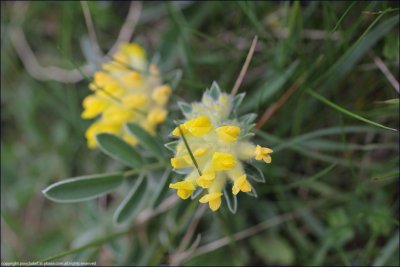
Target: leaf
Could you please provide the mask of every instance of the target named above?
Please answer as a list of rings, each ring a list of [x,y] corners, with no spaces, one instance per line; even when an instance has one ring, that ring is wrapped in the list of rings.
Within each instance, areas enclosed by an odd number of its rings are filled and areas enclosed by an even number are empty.
[[[195,191],[190,195],[192,196],[190,196],[192,200],[196,198],[203,192],[203,188],[199,187],[196,187]]]
[[[102,174],[83,176],[72,178],[55,183],[51,185],[42,191],[47,198],[56,202],[69,203],[84,201],[96,198],[102,195],[106,194],[115,190],[119,186],[120,186],[123,180],[123,175],[120,173],[110,173],[106,174]]]
[[[160,141],[152,136],[140,126],[134,123],[128,123],[126,126],[130,133],[134,135],[139,141],[140,145],[141,145],[151,152],[155,156],[159,158],[163,158],[164,154],[164,149],[163,145],[159,142]]]
[[[232,194],[233,193],[229,190],[225,190],[227,189],[225,188],[223,193],[226,201],[227,203],[228,208],[232,214],[235,214],[237,210],[237,199],[236,195]]]
[[[250,192],[246,192],[246,194],[252,197],[257,198],[258,198],[258,195],[253,185],[252,186],[251,185],[252,189]]]
[[[151,206],[153,208],[157,207],[161,202],[169,190],[168,184],[171,182],[172,177],[170,168],[169,168],[164,172],[163,176],[162,176],[158,186],[158,190],[154,193],[154,195]]]
[[[236,111],[241,104],[246,94],[244,91],[243,93],[241,93],[235,96],[235,97],[233,101],[232,107],[232,111]]]
[[[178,106],[182,112],[184,114],[188,114],[192,112],[192,107],[191,105],[187,103],[182,101],[179,101],[177,102]]]
[[[179,140],[175,140],[177,141],[174,141],[164,144],[164,148],[165,147],[172,152],[175,153],[176,149],[177,144],[178,146]]]
[[[247,163],[245,166],[245,171],[248,177],[249,178],[254,181],[260,183],[265,183],[265,178],[263,172],[253,163]]]
[[[320,95],[312,90],[313,89],[308,89],[307,92],[311,95],[318,100],[331,107],[344,114],[359,120],[378,127],[394,131],[398,131],[397,130],[380,124],[367,119],[348,110],[332,102],[321,95]]]
[[[219,96],[220,96],[221,92],[220,88],[217,82],[215,81],[214,80],[209,91],[210,98],[211,96],[214,100],[218,100]]]
[[[142,176],[136,181],[135,185],[128,194],[118,207],[115,212],[113,218],[114,222],[118,224],[122,223],[132,218],[140,211],[143,206],[145,202],[146,188],[147,182],[144,175],[140,175]]]
[[[100,148],[104,153],[117,160],[131,167],[136,168],[141,167],[143,163],[140,154],[130,145],[118,137],[114,135],[107,133],[101,133],[96,135],[97,142]]]

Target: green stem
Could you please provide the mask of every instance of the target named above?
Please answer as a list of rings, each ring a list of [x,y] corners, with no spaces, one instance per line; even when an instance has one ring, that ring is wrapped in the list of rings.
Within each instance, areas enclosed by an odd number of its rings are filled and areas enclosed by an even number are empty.
[[[202,174],[198,166],[197,161],[196,161],[194,156],[191,150],[187,141],[181,128],[179,124],[178,127],[178,128],[183,140],[186,147],[186,149],[187,149],[192,161],[196,168],[199,174],[199,176],[202,176]]]
[[[157,162],[155,163],[154,163],[146,165],[142,168],[138,169],[134,169],[124,172],[123,173],[124,178],[125,178],[131,175],[138,174],[144,171],[148,171],[162,168],[167,166],[167,162]]]

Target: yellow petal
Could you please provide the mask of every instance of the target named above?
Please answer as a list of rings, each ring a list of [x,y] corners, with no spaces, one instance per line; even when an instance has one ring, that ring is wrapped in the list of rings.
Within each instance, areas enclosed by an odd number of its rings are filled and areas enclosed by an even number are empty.
[[[188,131],[184,124],[182,124],[178,126],[172,131],[172,135],[178,137],[182,136],[181,135],[181,130],[185,136],[187,136],[185,135],[189,132]],[[180,131],[179,129],[180,127]]]
[[[169,185],[169,188],[176,189],[177,189],[177,194],[181,199],[185,199],[189,198],[191,194],[195,189],[195,187],[191,182],[187,181],[183,181],[179,182],[172,184]]]
[[[213,172],[209,172],[211,173],[203,173],[203,175],[199,177],[196,181],[199,186],[203,188],[209,188],[213,182],[215,178],[215,173]]]
[[[106,121],[112,122],[117,124],[121,124],[121,125],[133,119],[135,114],[134,112],[125,108],[117,106],[111,106],[105,110],[103,114],[103,119]]]
[[[222,193],[212,193],[204,195],[201,199],[200,197],[199,201],[201,203],[209,203],[209,206],[212,211],[214,211],[218,210],[221,204],[221,199]]]
[[[123,98],[123,103],[127,108],[131,108],[135,109],[136,108],[140,108],[146,105],[148,100],[148,98],[145,94],[141,93],[137,93],[139,94],[132,94]]]
[[[212,168],[216,171],[230,170],[231,169],[236,165],[236,162],[232,154],[228,153],[219,152],[215,152],[212,157]]]
[[[250,192],[251,190],[251,184],[247,181],[246,176],[245,174],[238,177],[236,178],[234,182],[234,184],[232,188],[232,193],[235,195],[237,195],[240,191],[245,192]]]
[[[170,163],[171,161],[171,166],[176,169],[185,168],[189,167],[191,162],[189,162],[183,157],[173,157],[175,158],[171,158]]]
[[[199,117],[189,121],[184,124],[188,131],[193,135],[197,137],[198,137],[202,136],[206,134],[212,129],[212,125],[208,117],[204,116],[201,116]]]
[[[108,107],[109,103],[109,101],[103,98],[99,98],[99,97],[93,95],[89,95],[83,100],[83,104],[84,110],[82,114],[81,115],[82,118],[87,119],[93,118],[100,114],[101,113]]]
[[[240,127],[236,126],[221,126],[216,129],[216,131],[220,140],[227,142],[234,142],[236,141],[238,136],[240,133]]]
[[[168,85],[163,85],[154,89],[152,96],[153,100],[160,105],[165,105],[168,100],[170,95],[172,91],[171,87]]]
[[[131,71],[121,77],[121,79],[123,83],[126,87],[132,88],[136,88],[142,86],[143,84],[143,82],[142,77],[140,73],[136,71]]]
[[[159,124],[165,121],[167,117],[167,113],[168,114],[166,110],[161,108],[155,108],[151,111],[150,111],[147,117],[148,122],[155,125],[158,124]]]

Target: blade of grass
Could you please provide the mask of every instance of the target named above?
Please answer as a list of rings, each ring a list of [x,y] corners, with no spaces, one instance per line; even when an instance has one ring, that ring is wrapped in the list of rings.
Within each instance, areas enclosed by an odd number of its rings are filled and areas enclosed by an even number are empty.
[[[369,124],[374,126],[393,131],[398,131],[397,129],[391,128],[375,122],[367,119],[348,110],[344,108],[343,108],[327,99],[321,95],[320,95],[311,89],[309,89],[305,91],[315,98],[325,104],[331,107],[344,114]]]

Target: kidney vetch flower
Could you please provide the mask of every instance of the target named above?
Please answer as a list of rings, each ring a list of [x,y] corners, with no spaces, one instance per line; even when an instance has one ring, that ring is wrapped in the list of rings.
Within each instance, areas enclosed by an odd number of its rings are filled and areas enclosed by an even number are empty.
[[[96,147],[96,141],[95,136],[99,133],[111,133],[121,137],[130,144],[136,144],[137,140],[122,126],[129,122],[135,122],[151,134],[155,135],[157,125],[165,121],[167,114],[165,107],[171,93],[171,87],[166,84],[162,84],[158,68],[153,64],[147,62],[145,51],[138,44],[132,43],[123,43],[120,48],[111,61],[102,65],[102,69],[94,74],[93,82],[89,84],[89,88],[94,92],[83,100],[84,110],[81,115],[83,119],[89,119],[98,118],[87,130],[85,135],[90,148]]]
[[[177,195],[183,199],[188,199],[197,188],[207,189],[207,193],[198,200],[202,203],[208,203],[212,211],[218,210],[221,204],[221,199],[226,184],[230,181],[232,194],[236,195],[240,192],[249,192],[253,190],[246,173],[244,164],[252,159],[270,163],[272,150],[268,148],[253,144],[249,140],[253,135],[250,128],[254,127],[253,121],[256,117],[253,113],[237,118],[236,110],[243,98],[245,93],[240,94],[235,97],[221,92],[215,81],[211,88],[204,93],[201,102],[192,104],[178,103],[186,118],[187,119],[173,130],[172,135],[181,139],[166,145],[170,147],[175,144],[175,154],[171,161],[172,168],[179,173],[185,174],[184,180],[169,185],[170,188],[177,190]]]

